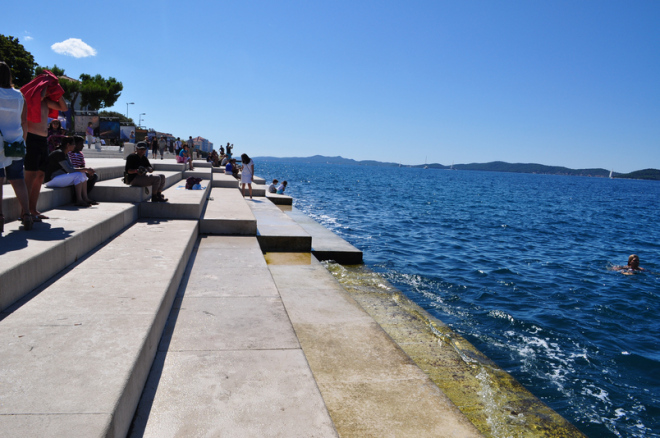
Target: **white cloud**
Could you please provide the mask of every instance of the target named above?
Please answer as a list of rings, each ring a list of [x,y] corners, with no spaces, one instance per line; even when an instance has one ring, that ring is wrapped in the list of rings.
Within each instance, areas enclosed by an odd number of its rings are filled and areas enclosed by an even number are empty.
[[[62,42],[56,43],[51,46],[52,50],[59,54],[71,56],[78,58],[87,57],[96,55],[96,50],[81,40],[76,38],[70,38]]]
[[[32,41],[34,38],[30,36],[25,36],[24,39],[27,43],[27,41]]]

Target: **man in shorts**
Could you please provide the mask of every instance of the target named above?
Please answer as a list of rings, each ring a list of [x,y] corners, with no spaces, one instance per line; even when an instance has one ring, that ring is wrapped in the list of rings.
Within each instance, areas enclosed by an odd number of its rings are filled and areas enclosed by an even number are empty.
[[[49,153],[47,140],[48,132],[48,119],[49,115],[54,119],[59,111],[67,111],[67,105],[63,97],[64,91],[59,84],[57,77],[47,70],[20,89],[26,100],[28,115],[25,164],[25,182],[28,190],[29,206],[30,213],[36,222],[49,218],[37,210],[38,199],[45,175],[45,169]]]
[[[155,175],[148,175],[148,173],[153,173],[153,169],[146,155],[148,147],[146,142],[141,141],[137,143],[135,153],[129,155],[126,160],[125,171],[127,179],[127,183],[132,186],[143,187],[152,186],[152,202],[166,202],[167,200],[162,194],[165,184],[166,179],[163,174]]]

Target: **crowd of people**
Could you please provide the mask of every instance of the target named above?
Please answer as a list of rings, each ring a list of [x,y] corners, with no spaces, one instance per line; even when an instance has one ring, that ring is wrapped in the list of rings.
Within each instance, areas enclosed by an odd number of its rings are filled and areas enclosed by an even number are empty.
[[[94,168],[86,166],[84,154],[85,137],[79,135],[71,136],[64,130],[58,116],[60,111],[67,111],[68,107],[63,97],[64,91],[55,75],[46,70],[19,90],[14,88],[10,66],[0,61],[0,136],[2,140],[0,151],[0,232],[4,232],[4,216],[2,210],[3,185],[6,178],[14,190],[21,209],[20,219],[25,230],[30,230],[35,222],[50,219],[37,208],[42,185],[51,188],[71,187],[78,207],[85,208],[99,204],[89,196],[99,178]],[[167,202],[162,193],[165,185],[165,175],[155,175],[147,153],[151,149],[153,159],[163,159],[166,151],[174,154],[178,162],[186,164],[186,169],[194,170],[193,154],[200,155],[191,135],[186,141],[153,135],[137,143],[135,152],[127,157],[124,181],[131,186],[151,187],[152,202]],[[226,173],[240,180],[241,193],[246,196],[246,186],[251,200],[255,169],[254,161],[246,154],[241,154],[241,165],[233,156],[234,144],[228,143],[208,155],[207,160],[215,167],[224,167]],[[268,192],[283,194],[287,184],[285,180],[277,187],[278,180],[273,180]],[[94,142],[94,130],[90,121],[85,132],[88,145]]]

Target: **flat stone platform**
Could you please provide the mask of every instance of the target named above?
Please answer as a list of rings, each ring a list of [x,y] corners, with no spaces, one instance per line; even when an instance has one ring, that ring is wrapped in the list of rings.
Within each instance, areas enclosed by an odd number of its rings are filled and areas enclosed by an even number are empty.
[[[340,237],[294,207],[290,209],[285,208],[282,210],[308,233],[312,236],[312,252],[317,259],[322,261],[331,260],[344,265],[361,264],[363,261],[363,253]]]
[[[256,198],[247,202],[257,220],[257,237],[263,251],[266,252],[274,251],[285,252],[307,252],[311,251],[312,236],[292,219],[282,212],[278,207],[265,198]]]
[[[477,437],[481,435],[429,379],[358,305],[311,254],[267,254],[265,260],[256,238],[210,236],[201,238],[179,290],[132,428],[130,437],[223,436],[295,437],[378,436],[443,437]]]
[[[210,193],[206,208],[200,221],[200,233],[205,234],[228,235],[243,235],[256,236],[257,232],[257,222],[252,211],[240,193],[237,189],[228,188],[214,187]]]

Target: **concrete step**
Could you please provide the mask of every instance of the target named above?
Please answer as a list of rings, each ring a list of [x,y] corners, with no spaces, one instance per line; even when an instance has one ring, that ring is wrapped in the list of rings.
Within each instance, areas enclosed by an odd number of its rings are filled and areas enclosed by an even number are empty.
[[[200,222],[200,233],[205,234],[228,235],[245,235],[256,236],[257,228],[256,220],[250,208],[239,191],[234,188],[222,188],[214,187],[211,192]]]
[[[186,169],[186,165],[183,163],[177,163],[174,158],[167,158],[163,160],[157,159],[150,159],[150,162],[155,171],[177,171],[182,172]]]
[[[93,193],[93,198],[100,202],[120,202],[139,203],[151,199],[151,187],[148,187],[148,194],[143,187],[135,187],[124,184],[122,178],[124,177],[100,182],[96,184]],[[170,187],[177,183],[181,180],[182,171],[156,171],[155,169],[154,174],[162,174],[166,176],[166,188]]]
[[[333,437],[337,435],[257,242],[254,237],[231,237],[207,236],[200,239],[199,247],[193,255],[165,329],[154,364],[137,410],[130,437],[221,436],[270,437]]]
[[[254,184],[253,182],[252,187],[252,196],[255,197],[265,197],[266,195],[266,187],[262,185]],[[245,199],[249,198],[249,188],[247,184],[246,184],[244,188],[244,196],[247,198]],[[239,182],[239,192],[241,192],[241,188],[240,181]]]
[[[310,234],[278,208],[277,206],[265,198],[257,198],[247,202],[257,220],[257,237],[263,251],[266,252],[310,252],[312,239]]]
[[[277,205],[292,205],[292,197],[291,197],[287,195],[272,193],[270,193],[266,191],[265,195],[271,202]]]
[[[198,227],[197,221],[162,221],[158,223],[138,222],[25,303],[18,303],[0,316],[0,385],[2,389],[0,408],[0,429],[4,437],[121,437],[126,436],[154,357],[181,278],[196,239]]]
[[[215,187],[231,188],[235,188],[239,187],[238,182],[232,175],[228,175],[223,173],[213,173],[213,181],[212,186]]]
[[[194,159],[193,162],[193,167],[195,168],[199,167],[202,168],[206,168],[211,169],[212,167],[212,163],[204,160],[198,159]]]
[[[184,180],[180,180],[178,184],[176,184],[163,192],[163,195],[170,201],[166,202],[144,202],[139,204],[139,212],[141,218],[158,218],[181,219],[192,219],[199,220],[210,191],[210,181],[202,181],[203,190],[186,190]]]
[[[49,188],[42,186],[37,206],[38,211],[44,212],[73,202],[75,198],[73,189],[69,187],[63,188]],[[123,160],[95,159],[86,159],[86,165],[95,169],[99,177],[99,181],[115,178],[123,175],[124,164]],[[21,207],[10,184],[4,184],[3,189],[2,209],[6,222],[15,221],[20,217]],[[90,197],[94,199],[95,191],[90,193]]]
[[[473,424],[362,308],[311,254],[266,254],[266,259],[281,298],[339,436],[346,437],[483,437]]]
[[[135,222],[138,216],[138,209],[133,204],[111,203],[102,203],[97,206],[81,209],[77,207],[61,207],[47,211],[50,218],[34,225],[31,231],[21,231],[19,222],[12,222],[5,225],[5,234],[0,240],[0,310],[4,309],[111,237]]]
[[[307,232],[312,236],[312,252],[317,259],[322,261],[327,260],[331,260],[344,265],[359,264],[363,264],[363,253],[352,245],[299,210],[295,208],[291,208],[291,210],[285,211],[286,215],[291,218]]]
[[[213,174],[211,168],[202,168],[204,167],[197,168],[196,166],[195,170],[187,170],[183,172],[183,179],[185,180],[190,177],[200,178],[204,180],[213,180]]]

